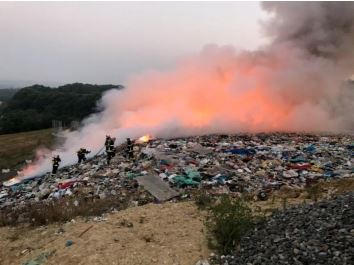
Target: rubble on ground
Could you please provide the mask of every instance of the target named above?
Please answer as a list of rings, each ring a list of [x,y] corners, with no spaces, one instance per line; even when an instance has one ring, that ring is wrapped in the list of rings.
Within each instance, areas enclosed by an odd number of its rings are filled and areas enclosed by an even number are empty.
[[[257,226],[249,234],[245,235],[241,241],[237,251],[225,256],[214,256],[211,260],[211,264],[217,265],[270,264],[341,264],[346,265],[353,264],[354,258],[354,193],[352,192],[328,201],[323,201],[316,204],[311,204],[299,206],[282,211],[273,215],[264,223]]]
[[[57,200],[68,197],[84,197],[90,199],[102,199],[112,196],[123,199],[133,193],[135,198],[142,198],[143,201],[150,202],[154,200],[153,196],[138,183],[137,178],[143,176],[152,175],[156,176],[166,183],[184,198],[193,189],[204,189],[209,195],[230,194],[238,197],[242,193],[249,193],[260,199],[267,199],[267,193],[285,186],[290,189],[300,189],[318,181],[354,177],[354,137],[347,135],[316,135],[288,133],[264,134],[212,135],[170,139],[155,139],[148,142],[137,144],[134,149],[136,160],[131,161],[125,157],[124,149],[119,147],[116,155],[108,166],[104,155],[100,155],[83,163],[59,169],[56,175],[47,174],[44,176],[26,180],[19,184],[7,187],[0,187],[0,210],[9,207],[20,207],[26,203]]]

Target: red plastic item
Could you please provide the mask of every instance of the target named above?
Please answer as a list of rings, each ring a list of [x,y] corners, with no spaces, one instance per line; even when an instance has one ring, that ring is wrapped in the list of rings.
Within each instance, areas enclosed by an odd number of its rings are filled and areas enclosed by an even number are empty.
[[[59,189],[64,189],[71,188],[74,184],[78,182],[79,181],[70,181],[63,183],[59,183],[58,186]]]
[[[311,165],[309,164],[300,164],[302,165],[296,164],[290,164],[289,163],[288,168],[293,169],[301,170],[305,170],[311,167]]]

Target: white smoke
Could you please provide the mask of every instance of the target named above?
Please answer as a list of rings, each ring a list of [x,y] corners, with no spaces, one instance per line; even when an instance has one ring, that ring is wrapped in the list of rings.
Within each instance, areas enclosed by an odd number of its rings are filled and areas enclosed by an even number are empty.
[[[334,131],[353,130],[353,87],[343,86],[343,81],[353,74],[354,56],[352,49],[354,33],[354,4],[350,2],[326,3],[321,2],[273,3],[268,2],[263,4],[265,10],[274,13],[274,17],[265,23],[265,32],[274,39],[269,45],[256,52],[235,52],[232,47],[207,46],[199,54],[185,59],[177,64],[174,70],[164,72],[150,71],[142,75],[132,77],[124,90],[112,90],[105,93],[100,103],[104,111],[84,119],[82,129],[67,134],[67,140],[61,148],[54,152],[62,157],[62,166],[76,163],[76,150],[83,147],[92,151],[91,155],[97,153],[103,146],[106,134],[117,138],[116,144],[122,143],[126,137],[136,138],[146,134],[151,134],[155,137],[185,136],[194,134],[272,131]],[[51,169],[50,159],[53,152],[37,161],[30,169],[24,172],[26,178],[42,174]]]

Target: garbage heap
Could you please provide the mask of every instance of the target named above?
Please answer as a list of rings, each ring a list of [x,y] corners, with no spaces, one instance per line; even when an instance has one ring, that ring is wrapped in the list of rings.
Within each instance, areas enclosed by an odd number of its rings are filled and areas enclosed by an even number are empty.
[[[117,147],[117,154],[108,166],[104,154],[90,159],[83,164],[78,164],[60,169],[56,175],[47,174],[43,176],[23,181],[22,183],[10,187],[0,186],[0,210],[6,207],[18,207],[27,203],[45,201],[59,200],[66,197],[79,197],[103,199],[109,196],[114,196],[123,199],[129,195],[136,204],[142,204],[156,200],[143,186],[138,184],[137,179],[142,176],[151,175],[166,183],[180,195],[177,199],[188,195],[191,190],[200,189],[211,195],[230,194],[237,196],[243,193],[248,193],[254,195],[260,199],[267,199],[267,194],[283,186],[293,189],[303,188],[322,179],[328,181],[341,178],[349,178],[354,176],[353,158],[354,152],[354,137],[350,135],[322,135],[287,133],[269,133],[263,134],[212,135],[170,139],[155,139],[145,143],[136,144],[134,148],[135,160],[130,160],[125,157],[124,145]]]

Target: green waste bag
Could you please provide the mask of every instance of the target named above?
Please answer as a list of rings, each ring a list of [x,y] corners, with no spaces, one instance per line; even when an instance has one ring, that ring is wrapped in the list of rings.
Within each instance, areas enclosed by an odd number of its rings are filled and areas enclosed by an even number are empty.
[[[126,174],[127,178],[132,179],[136,178],[138,175],[138,174],[131,172],[129,172]]]
[[[187,176],[177,176],[173,178],[173,180],[174,184],[179,187],[184,186],[198,186],[199,184],[199,182],[197,181],[195,181],[191,178]]]
[[[200,173],[196,170],[195,170],[191,169],[193,170],[188,170],[186,171],[188,178],[189,178],[195,181],[199,182],[201,181],[201,177]]]

